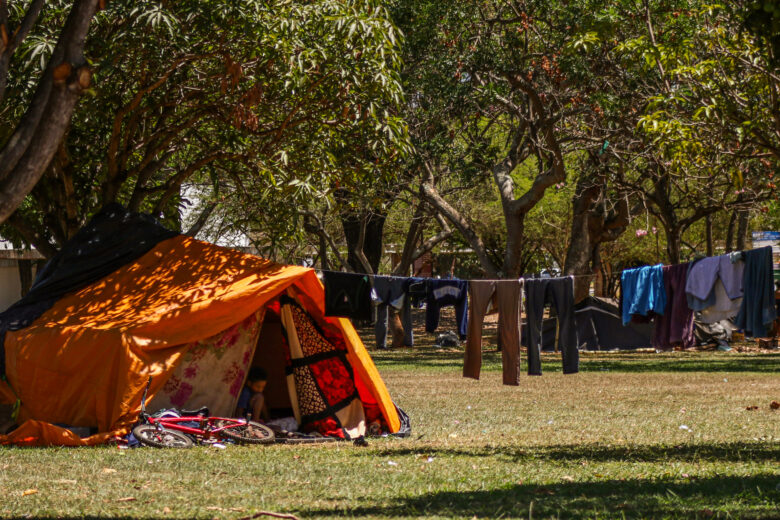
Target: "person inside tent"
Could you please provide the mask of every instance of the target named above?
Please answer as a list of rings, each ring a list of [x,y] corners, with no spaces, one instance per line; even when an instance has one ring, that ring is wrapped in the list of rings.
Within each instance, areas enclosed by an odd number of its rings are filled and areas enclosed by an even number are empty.
[[[239,397],[236,410],[236,415],[242,417],[246,416],[250,412],[254,420],[269,420],[270,418],[265,402],[265,398],[263,393],[267,384],[268,377],[266,371],[261,367],[252,367],[249,372],[246,383]]]

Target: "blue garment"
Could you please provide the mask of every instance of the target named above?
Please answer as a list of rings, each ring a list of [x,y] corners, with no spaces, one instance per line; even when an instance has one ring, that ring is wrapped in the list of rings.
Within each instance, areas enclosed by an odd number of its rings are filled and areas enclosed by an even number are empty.
[[[430,333],[434,332],[438,326],[441,308],[447,306],[454,306],[459,337],[464,340],[467,334],[467,316],[468,306],[467,302],[468,282],[464,280],[450,279],[427,279],[426,284],[427,297],[426,302],[426,331]]]
[[[716,305],[715,287],[717,280],[721,281],[726,293],[731,300],[743,297],[743,273],[745,265],[741,258],[741,252],[738,256],[727,254],[715,257],[707,257],[692,263],[689,270],[685,288],[688,306],[695,311],[701,311]]]
[[[666,293],[663,280],[663,264],[652,265],[623,271],[621,278],[622,300],[623,298],[622,318],[624,327],[630,322],[632,315],[648,316],[650,312],[663,315],[666,305]]]
[[[772,247],[767,247],[745,251],[744,286],[744,297],[737,317],[735,321],[736,326],[745,331],[746,335],[754,337],[766,337],[773,322],[777,316],[774,298]]]
[[[414,344],[410,297],[406,290],[412,282],[407,278],[384,276],[374,276],[371,297],[372,302],[376,307],[377,314],[375,324],[376,347],[380,349],[387,348],[387,337],[389,313],[388,306],[400,311],[400,316],[404,333],[404,346],[412,347]]]
[[[242,409],[246,411],[249,405],[250,399],[251,401],[252,392],[250,388],[246,386],[244,386],[240,394],[236,408],[238,409]]]

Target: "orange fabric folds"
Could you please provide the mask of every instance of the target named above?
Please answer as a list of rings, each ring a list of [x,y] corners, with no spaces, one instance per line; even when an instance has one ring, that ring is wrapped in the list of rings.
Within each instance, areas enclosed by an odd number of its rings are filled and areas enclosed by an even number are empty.
[[[5,340],[8,384],[22,402],[18,422],[29,421],[9,436],[0,436],[0,443],[84,445],[107,439],[110,434],[125,432],[137,419],[144,387],[149,376],[153,376],[151,396],[164,385],[185,353],[197,342],[226,330],[259,311],[271,300],[288,290],[301,297],[301,304],[320,316],[325,305],[323,288],[313,271],[304,267],[278,265],[261,258],[201,242],[185,236],[178,236],[162,242],[136,261],[121,268],[94,284],[64,297],[27,328],[7,333]],[[340,319],[337,326],[343,333],[360,375],[382,409],[389,426],[398,425],[398,418],[387,391],[363,345],[349,322]],[[41,422],[94,427],[105,434],[77,442],[71,435]]]

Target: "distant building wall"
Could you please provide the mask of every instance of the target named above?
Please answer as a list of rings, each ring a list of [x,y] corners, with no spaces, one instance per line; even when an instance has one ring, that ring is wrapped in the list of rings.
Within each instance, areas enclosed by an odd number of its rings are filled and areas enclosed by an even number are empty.
[[[21,285],[17,261],[14,260],[0,259],[0,311],[4,311],[12,304],[21,298]]]
[[[19,269],[19,260],[32,260],[37,261],[44,258],[36,250],[28,250],[0,249],[0,312],[5,310],[22,297],[22,287]],[[36,273],[35,262],[33,262],[32,271],[33,278]]]

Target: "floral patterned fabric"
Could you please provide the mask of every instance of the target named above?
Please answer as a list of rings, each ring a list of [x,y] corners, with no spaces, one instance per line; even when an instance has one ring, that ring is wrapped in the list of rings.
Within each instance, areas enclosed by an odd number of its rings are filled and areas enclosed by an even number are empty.
[[[242,321],[214,336],[191,344],[173,373],[164,386],[154,397],[148,406],[149,410],[153,411],[164,408],[196,409],[206,405],[213,416],[228,416],[232,415],[252,361],[265,310],[261,310]]]
[[[296,419],[304,431],[317,431],[323,435],[354,438],[365,434],[365,415],[355,384],[353,370],[346,357],[347,351],[343,342],[330,341],[326,334],[300,306],[290,299],[283,299],[281,311],[282,324],[285,330],[288,383]]]

